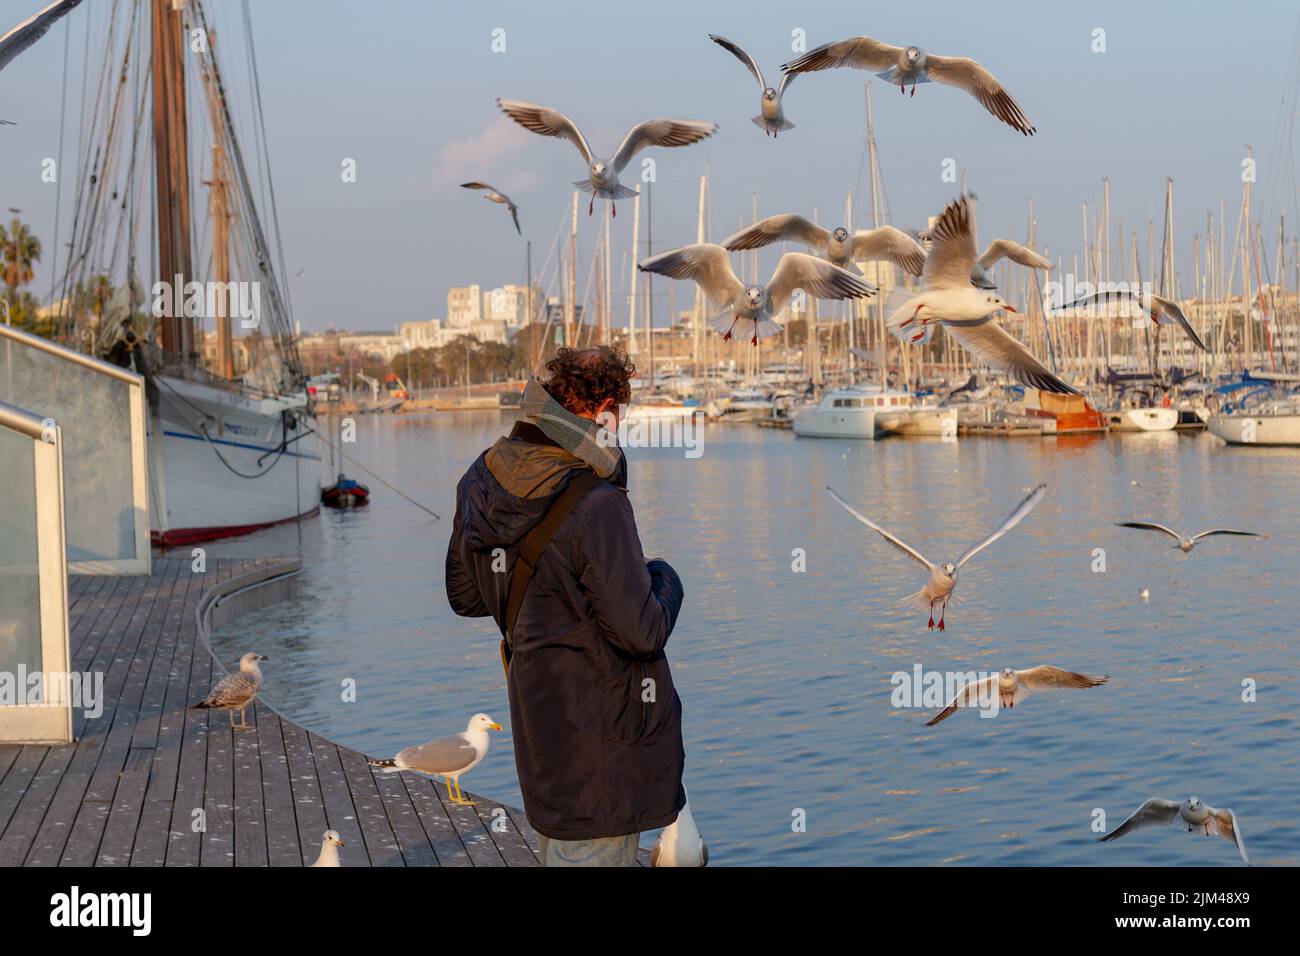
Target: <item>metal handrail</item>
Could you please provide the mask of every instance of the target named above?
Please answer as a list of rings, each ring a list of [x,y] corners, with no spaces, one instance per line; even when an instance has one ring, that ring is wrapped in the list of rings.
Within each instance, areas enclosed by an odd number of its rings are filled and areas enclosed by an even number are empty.
[[[93,371],[113,377],[130,384],[138,384],[142,386],[144,381],[141,376],[129,370],[86,354],[70,349],[44,338],[10,326],[0,325],[0,336],[8,337],[20,343],[78,364]]]

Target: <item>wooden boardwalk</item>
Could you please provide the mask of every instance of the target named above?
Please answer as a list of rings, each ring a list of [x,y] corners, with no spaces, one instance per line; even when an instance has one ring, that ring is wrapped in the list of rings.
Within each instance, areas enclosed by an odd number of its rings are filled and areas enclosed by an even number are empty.
[[[74,712],[75,744],[56,746],[0,745],[0,866],[300,866],[315,861],[325,829],[337,830],[345,845],[339,852],[343,866],[538,866],[536,836],[520,812],[476,795],[477,807],[451,805],[443,785],[415,775],[374,773],[361,754],[337,745],[282,718],[260,701],[248,713],[256,731],[231,732],[225,713],[189,710],[223,674],[198,636],[195,611],[204,592],[218,582],[275,563],[267,561],[209,560],[206,573],[192,573],[189,559],[157,558],[150,577],[73,577],[69,584],[69,607],[73,671],[104,673],[104,712],[96,719]]]

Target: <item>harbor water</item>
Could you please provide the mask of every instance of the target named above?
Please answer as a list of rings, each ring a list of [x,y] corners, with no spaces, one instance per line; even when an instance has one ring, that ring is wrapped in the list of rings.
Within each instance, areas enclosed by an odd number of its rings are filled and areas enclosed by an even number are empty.
[[[1158,827],[1098,845],[1094,819],[1111,829],[1149,797],[1180,799],[1190,793],[1237,813],[1253,863],[1296,864],[1293,793],[1299,767],[1295,709],[1300,656],[1293,616],[1300,449],[1230,448],[1208,435],[1172,432],[1071,438],[848,441],[799,439],[787,431],[706,425],[698,458],[673,448],[629,449],[629,490],[647,557],[664,556],[683,577],[687,600],[667,649],[682,698],[691,805],[716,865],[940,864],[1141,865],[1240,863],[1231,842]],[[346,472],[371,486],[372,504],[206,546],[210,557],[301,556],[306,567],[297,599],[244,616],[217,636],[216,651],[228,665],[249,649],[268,655],[263,697],[288,718],[373,757],[461,729],[471,714],[484,710],[506,727],[464,787],[521,806],[495,626],[451,614],[443,589],[443,565],[459,475],[511,422],[504,412],[359,417],[349,454],[443,516],[436,521],[351,465]],[[927,728],[936,707],[893,707],[896,673],[993,671],[1041,664],[1112,678],[1098,689],[1043,692],[989,719],[969,708]],[[953,560],[997,525],[1038,482],[1048,483],[1048,497],[1022,524],[963,567],[943,632],[927,629],[927,613],[902,602],[925,582],[926,572],[828,499],[826,485],[936,561]],[[1164,535],[1115,527],[1122,520],[1153,520],[1190,533],[1224,526],[1264,532],[1267,538],[1214,537],[1184,556]]]

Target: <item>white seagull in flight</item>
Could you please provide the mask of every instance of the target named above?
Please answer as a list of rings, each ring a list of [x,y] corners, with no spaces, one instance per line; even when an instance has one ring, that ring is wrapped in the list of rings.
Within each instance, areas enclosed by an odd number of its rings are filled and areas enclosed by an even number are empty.
[[[1071,688],[1092,688],[1108,682],[1109,674],[1098,678],[1065,670],[1051,665],[1042,665],[1024,670],[1004,669],[998,674],[991,675],[979,681],[969,683],[960,688],[942,711],[926,722],[926,726],[934,726],[962,707],[979,706],[990,700],[996,689],[1000,707],[1012,708],[1034,691]]]
[[[1251,536],[1262,537],[1262,535],[1253,532],[1223,528],[1204,531],[1192,536],[1185,536],[1161,524],[1153,522],[1121,522],[1116,525],[1120,527],[1159,531],[1172,537],[1178,543],[1172,546],[1179,549],[1186,553],[1190,553],[1198,540],[1209,536],[1220,535]]]
[[[888,225],[852,233],[842,226],[828,231],[796,213],[768,216],[741,229],[724,240],[722,245],[730,251],[757,249],[779,241],[790,240],[800,242],[835,265],[856,270],[855,261],[882,259],[892,261],[913,275],[921,275],[925,259],[925,251],[916,240],[901,230]]]
[[[921,590],[903,600],[923,609],[928,607],[930,611],[929,630],[937,626],[934,617],[934,604],[943,602],[937,627],[941,631],[945,630],[944,613],[956,584],[959,569],[974,556],[1000,538],[1022,521],[1045,496],[1047,484],[1039,484],[995,531],[983,540],[970,548],[955,562],[935,563],[926,558],[921,552],[852,507],[830,487],[825,488],[831,497],[861,522],[879,534],[895,547],[925,567],[930,573],[930,578]]]
[[[522,235],[518,217],[518,209],[514,202],[506,195],[490,185],[482,182],[473,181],[460,184],[462,188],[485,191],[485,198],[495,203],[506,205],[511,215],[518,234]]]
[[[711,135],[717,128],[716,124],[694,120],[654,119],[639,124],[631,129],[614,155],[607,159],[597,157],[590,148],[584,136],[573,122],[557,110],[528,102],[506,99],[497,99],[499,108],[523,127],[540,135],[567,139],[577,147],[588,166],[586,179],[574,182],[577,188],[592,195],[588,210],[590,215],[597,197],[611,200],[611,215],[617,215],[612,201],[636,195],[636,191],[620,184],[619,174],[639,151],[649,146],[678,147],[694,144]]]
[[[1192,795],[1180,802],[1156,798],[1147,801],[1113,831],[1098,838],[1099,842],[1109,842],[1135,830],[1155,825],[1167,825],[1180,818],[1187,825],[1188,833],[1200,828],[1206,836],[1219,835],[1234,843],[1243,861],[1249,865],[1249,860],[1238,821],[1231,809],[1217,809],[1204,804],[1199,797]]]
[[[974,232],[974,209],[971,197],[967,196],[949,203],[930,232],[933,242],[922,276],[922,293],[896,285],[887,299],[888,327],[896,337],[921,346],[930,340],[935,325],[942,324],[948,334],[977,359],[996,370],[1007,373],[1023,384],[1057,394],[1077,394],[1077,390],[1064,383],[1023,345],[995,322],[992,315],[999,310],[1015,311],[998,293],[976,288],[971,279],[977,265]]]
[[[783,95],[788,85],[793,81],[795,74],[785,73],[778,88],[767,85],[757,63],[750,54],[737,44],[719,35],[709,34],[711,40],[730,52],[745,65],[757,81],[762,92],[760,114],[750,120],[767,134],[776,137],[779,132],[795,128],[793,124],[784,118],[782,103]]]
[[[914,96],[916,84],[934,81],[962,89],[973,96],[994,116],[1026,136],[1033,135],[1035,129],[1018,105],[990,72],[972,58],[933,55],[916,46],[899,47],[886,44],[865,35],[816,47],[781,68],[788,74],[817,71],[840,67],[849,67],[878,71],[877,76],[900,87],[900,94],[910,82]]]
[[[786,307],[796,290],[802,289],[808,295],[831,300],[839,300],[868,297],[876,292],[876,287],[857,274],[805,253],[785,253],[765,286],[745,286],[732,270],[727,250],[719,245],[702,242],[655,255],[639,262],[638,269],[674,278],[694,280],[712,305],[724,310],[709,320],[710,326],[723,333],[723,341],[730,341],[737,322],[745,322],[752,326],[751,344],[757,344],[758,339],[778,332],[783,327],[773,319]]]

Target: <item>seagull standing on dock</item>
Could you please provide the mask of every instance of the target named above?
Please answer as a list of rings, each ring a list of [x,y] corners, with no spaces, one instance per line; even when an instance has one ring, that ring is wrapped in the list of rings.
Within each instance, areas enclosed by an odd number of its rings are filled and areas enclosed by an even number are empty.
[[[709,857],[708,847],[699,832],[689,806],[689,796],[687,792],[687,800],[674,822],[663,830],[651,850],[650,863],[652,867],[704,867],[708,865]]]
[[[1017,312],[998,294],[972,286],[972,276],[976,267],[973,203],[969,196],[950,202],[930,232],[934,244],[925,261],[922,281],[925,291],[920,294],[897,285],[887,298],[888,327],[895,336],[918,346],[929,342],[935,325],[942,324],[948,335],[984,364],[1008,374],[1024,385],[1059,394],[1078,394],[1077,390],[1064,383],[1024,346],[996,323],[992,315],[999,310]]]
[[[488,730],[501,731],[502,727],[486,714],[480,713],[471,717],[464,732],[436,739],[425,744],[405,748],[392,759],[368,761],[370,765],[388,773],[412,771],[431,776],[443,776],[451,802],[458,805],[473,806],[475,802],[465,798],[460,788],[459,778],[477,766],[487,754],[490,742]]]
[[[909,83],[914,97],[917,84],[933,81],[962,89],[977,99],[992,115],[1026,136],[1034,135],[1035,129],[1016,102],[989,71],[973,59],[934,55],[917,46],[899,47],[886,44],[865,35],[818,46],[781,68],[789,75],[845,67],[877,71],[877,77],[899,86],[901,94]]]
[[[244,730],[252,729],[246,723],[246,710],[254,701],[262,685],[263,676],[258,663],[269,659],[252,651],[241,656],[239,672],[224,676],[203,701],[193,705],[191,709],[213,709],[226,711],[232,728]],[[239,711],[241,720],[238,726],[233,722],[234,711]]]
[[[338,848],[345,845],[337,831],[333,830],[328,830],[323,833],[321,848],[318,858],[310,867],[342,867],[338,853]]]
[[[878,289],[859,275],[804,253],[785,253],[765,286],[745,286],[733,272],[726,248],[717,244],[703,243],[690,245],[655,255],[640,262],[638,269],[674,278],[694,280],[713,306],[725,310],[709,319],[710,326],[722,333],[724,341],[730,341],[737,322],[748,323],[741,328],[752,328],[751,344],[757,345],[758,339],[779,332],[782,327],[774,319],[786,306],[797,289],[822,299],[839,300],[870,297]]]
[[[4,69],[12,60],[44,36],[51,26],[77,6],[82,0],[56,0],[26,20],[11,29],[0,37],[0,70]],[[0,125],[16,125],[10,121],[0,119]]]
[[[609,159],[598,158],[591,150],[585,138],[573,122],[557,110],[528,102],[506,99],[497,99],[498,107],[522,127],[540,135],[567,139],[577,147],[588,166],[587,178],[573,183],[578,189],[591,194],[590,215],[597,197],[611,200],[611,216],[616,215],[613,200],[635,196],[637,191],[621,185],[618,176],[637,153],[648,146],[679,147],[694,144],[711,135],[717,128],[716,124],[694,120],[654,119],[639,124],[630,130],[615,154]]]
[[[719,35],[709,34],[711,40],[730,52],[744,64],[757,81],[761,91],[761,113],[750,120],[767,134],[775,138],[779,132],[795,128],[793,124],[784,118],[782,105],[783,95],[787,87],[795,79],[795,74],[785,73],[778,88],[767,85],[757,63],[750,54],[737,44]]]
[[[475,181],[461,184],[462,188],[485,191],[485,198],[495,203],[506,205],[510,213],[518,234],[522,235],[518,217],[518,210],[516,205],[508,196],[491,186],[485,183]]]
[[[1042,665],[1024,670],[1004,669],[998,674],[964,685],[942,711],[926,722],[926,726],[933,726],[945,719],[961,707],[980,706],[991,700],[995,689],[998,696],[999,707],[1013,708],[1034,691],[1071,688],[1092,688],[1108,682],[1109,674],[1098,678],[1065,670],[1051,665]]]
[[[1199,350],[1208,351],[1207,347],[1186,316],[1175,302],[1150,292],[1137,292],[1130,290],[1112,290],[1099,292],[1079,298],[1050,311],[1055,314],[1080,308],[1090,308],[1096,306],[1113,306],[1127,303],[1147,314],[1153,322],[1163,325],[1177,324]]]
[[[917,241],[901,230],[888,225],[852,233],[843,227],[827,230],[796,214],[782,214],[767,217],[741,229],[724,240],[722,245],[730,251],[757,249],[779,241],[799,241],[834,265],[857,271],[856,261],[888,259],[914,275],[922,274],[926,252]]]
[[[1233,842],[1244,863],[1250,864],[1238,820],[1231,809],[1217,809],[1204,804],[1199,797],[1192,795],[1180,802],[1156,798],[1147,801],[1113,831],[1098,838],[1098,842],[1109,842],[1136,830],[1155,825],[1167,825],[1181,818],[1190,833],[1199,828],[1206,836],[1219,835]]]
[[[1216,535],[1228,535],[1262,537],[1262,535],[1252,532],[1226,528],[1207,530],[1192,536],[1185,536],[1161,524],[1150,522],[1121,522],[1116,525],[1120,527],[1159,531],[1172,537],[1178,543],[1173,546],[1186,553],[1190,553],[1199,539]]]
[[[941,632],[945,630],[944,618],[947,605],[956,586],[959,569],[974,556],[1000,538],[1024,519],[1045,496],[1047,485],[1039,484],[995,531],[983,540],[970,548],[955,562],[935,563],[926,558],[923,554],[855,509],[828,486],[826,490],[836,502],[861,522],[879,534],[895,547],[925,567],[930,573],[930,578],[921,590],[903,600],[923,609],[928,607],[930,611],[929,629],[935,629],[934,604],[943,602],[937,627]]]

